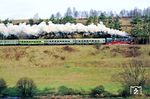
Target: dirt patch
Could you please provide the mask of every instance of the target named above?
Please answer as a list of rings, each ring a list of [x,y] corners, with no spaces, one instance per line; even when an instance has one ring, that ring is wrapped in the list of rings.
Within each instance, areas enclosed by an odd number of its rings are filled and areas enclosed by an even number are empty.
[[[84,67],[92,67],[90,66],[95,67],[106,67],[107,66],[108,67],[109,66],[106,61],[99,60],[101,61],[95,61],[83,62],[85,63],[81,62],[80,62],[73,63],[76,65],[74,66],[81,67],[79,66]]]
[[[103,50],[107,50],[111,48],[108,46],[104,46],[100,49]]]
[[[49,54],[49,51],[48,50],[44,50],[43,53],[48,54]]]
[[[5,48],[2,50],[4,54],[3,57],[5,59],[9,59],[13,60],[13,59],[18,61],[19,60],[27,55],[26,49],[28,48],[13,47],[8,47],[10,48]]]
[[[130,46],[127,48],[132,49],[141,49],[141,47],[137,46]]]
[[[113,49],[109,51],[113,52],[120,53],[122,54],[125,50],[120,48],[121,47],[115,47],[117,48],[113,48]]]
[[[62,60],[65,60],[65,57],[63,56],[59,58]]]
[[[72,52],[77,51],[75,49],[69,46],[66,46],[62,48],[63,50],[68,52]]]
[[[141,48],[137,46],[129,46],[127,50],[125,51],[124,55],[127,57],[136,57],[141,55],[141,53],[139,49]]]
[[[116,57],[117,55],[117,53],[113,52],[112,55],[112,57]]]
[[[95,45],[92,47],[98,50],[101,48],[101,45]]]
[[[114,48],[111,50],[110,50],[114,55],[114,53],[118,53],[125,57],[136,57],[141,55],[141,53],[139,49],[141,48],[137,46],[130,46],[126,48],[122,47],[124,48],[118,47]],[[114,56],[116,56],[115,54]]]
[[[53,55],[53,57],[58,58],[61,56],[55,55]]]
[[[97,54],[94,52],[92,52],[89,54],[95,56]]]
[[[43,53],[49,55],[53,55],[55,53],[52,53],[52,52],[48,50],[44,50]]]

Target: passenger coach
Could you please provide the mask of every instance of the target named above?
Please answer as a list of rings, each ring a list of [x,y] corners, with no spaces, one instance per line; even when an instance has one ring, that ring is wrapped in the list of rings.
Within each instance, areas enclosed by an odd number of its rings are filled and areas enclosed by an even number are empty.
[[[106,42],[107,41],[103,38],[98,39],[94,39],[90,38],[92,39],[31,39],[17,40],[0,40],[0,45],[83,45],[98,44],[105,44]]]

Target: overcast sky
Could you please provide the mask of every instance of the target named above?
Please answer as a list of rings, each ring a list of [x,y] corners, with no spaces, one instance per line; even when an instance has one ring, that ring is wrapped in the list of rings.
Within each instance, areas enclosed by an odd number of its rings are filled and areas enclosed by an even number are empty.
[[[59,12],[63,14],[66,10],[69,7],[73,8],[74,7],[78,10],[82,11],[85,10],[89,11],[90,9],[106,11],[112,10],[115,11],[119,11],[122,9],[128,9],[126,10],[132,9],[136,7],[141,8],[141,9],[146,8],[149,6],[150,6],[150,0],[0,0],[0,19],[4,19],[8,18],[13,19],[24,19],[31,18],[35,15],[34,14],[38,13],[40,18],[49,18],[52,13],[55,13],[59,11]]]

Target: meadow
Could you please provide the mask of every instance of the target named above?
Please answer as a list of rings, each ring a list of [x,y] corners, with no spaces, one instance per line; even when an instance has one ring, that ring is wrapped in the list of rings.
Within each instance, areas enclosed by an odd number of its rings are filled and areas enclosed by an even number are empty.
[[[137,50],[133,52],[132,49],[133,46],[129,45],[106,46],[104,45],[68,45],[70,46],[63,45],[59,46],[0,46],[0,78],[4,78],[6,81],[8,86],[11,87],[15,86],[17,81],[22,77],[28,77],[33,79],[39,89],[50,88],[57,88],[62,85],[76,89],[88,91],[95,87],[95,86],[102,85],[106,88],[106,90],[114,94],[118,92],[118,90],[122,88],[120,82],[118,82],[118,74],[122,72],[122,65],[128,62],[132,59],[132,54],[136,52],[136,56],[133,58],[143,59],[145,67],[148,73],[150,70],[150,45],[136,45]]]

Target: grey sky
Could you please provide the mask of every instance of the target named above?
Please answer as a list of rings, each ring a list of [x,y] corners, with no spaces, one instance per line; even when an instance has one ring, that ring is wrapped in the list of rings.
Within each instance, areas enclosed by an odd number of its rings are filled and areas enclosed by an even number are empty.
[[[52,13],[60,12],[63,14],[69,6],[70,7],[74,7],[78,10],[82,10],[81,11],[85,10],[89,11],[91,9],[106,11],[111,10],[115,11],[119,11],[122,9],[128,9],[126,10],[132,9],[136,7],[140,8],[142,9],[147,7],[150,6],[150,0],[0,0],[0,19],[13,18],[13,19],[28,18],[32,18],[35,13],[38,13],[41,18],[49,18]]]

